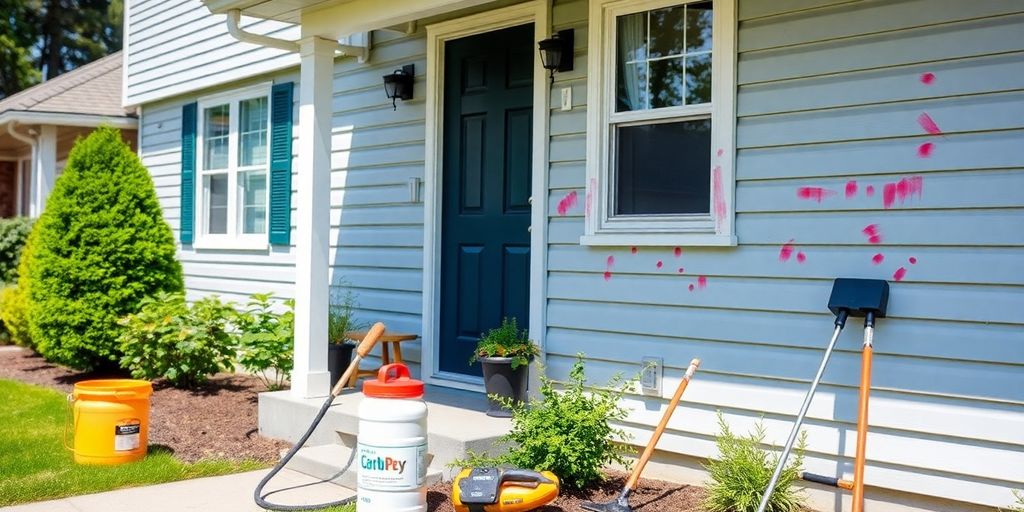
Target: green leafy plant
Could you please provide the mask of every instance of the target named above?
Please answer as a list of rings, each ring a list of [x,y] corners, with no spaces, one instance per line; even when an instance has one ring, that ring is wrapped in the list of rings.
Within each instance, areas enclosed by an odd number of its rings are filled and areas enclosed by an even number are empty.
[[[354,318],[354,312],[356,305],[355,295],[351,291],[347,291],[336,301],[332,301],[328,314],[328,340],[332,343],[341,343],[345,342],[345,333],[351,331],[360,329],[362,325],[356,322]]]
[[[524,404],[508,400],[502,400],[504,406],[512,410],[512,430],[500,438],[499,445],[508,447],[510,451],[496,458],[470,452],[467,460],[457,461],[452,466],[508,465],[554,472],[561,480],[563,487],[575,490],[584,489],[604,479],[603,466],[614,463],[629,465],[625,456],[632,453],[632,449],[624,443],[630,439],[624,429],[613,427],[612,422],[624,420],[629,412],[618,403],[633,383],[617,375],[602,388],[587,388],[583,356],[579,354],[561,391],[556,388],[554,382],[546,377],[541,377],[540,397]]]
[[[779,454],[771,454],[761,446],[767,434],[761,420],[756,423],[753,431],[745,436],[738,436],[731,431],[723,414],[718,412],[718,421],[720,432],[716,440],[716,445],[719,451],[719,458],[708,461],[705,466],[713,481],[707,485],[708,494],[703,505],[710,512],[755,512],[758,507],[779,459]],[[806,432],[802,432],[796,447],[773,492],[766,508],[767,512],[793,512],[801,509],[804,499],[803,492],[793,486],[802,468],[806,446]]]
[[[474,364],[482,357],[507,357],[512,359],[511,365],[513,370],[519,367],[528,365],[531,360],[538,355],[539,351],[537,347],[529,338],[527,330],[519,331],[516,318],[505,317],[498,328],[491,329],[479,341],[475,351],[470,360],[470,364]]]
[[[120,321],[124,328],[120,336],[121,363],[134,377],[147,379],[164,378],[177,387],[195,387],[205,382],[210,375],[233,368],[232,361],[235,351],[235,340],[230,331],[230,320],[236,315],[231,305],[223,303],[214,295],[188,305],[182,293],[158,293],[155,297],[143,299],[139,312],[125,317]]]
[[[1016,500],[1015,504],[1011,505],[1008,511],[1011,512],[1024,512],[1024,491],[1016,490],[1012,491],[1014,497]]]
[[[26,217],[14,217],[16,218],[0,219],[0,283],[13,283],[17,281],[19,263],[22,252],[32,228],[32,220]]]
[[[77,141],[70,154],[64,172],[57,180],[41,217],[37,220],[30,237],[32,251],[24,256],[29,279],[27,315],[31,336],[40,353],[50,361],[85,370],[112,366],[121,359],[118,321],[125,316],[138,312],[143,298],[161,292],[182,292],[182,269],[176,258],[176,246],[170,227],[164,219],[150,175],[116,129],[104,127]]]
[[[274,304],[271,300],[272,294],[254,294],[244,310],[237,315],[236,322],[239,333],[239,363],[248,371],[255,374],[271,390],[283,389],[290,376],[293,366],[294,334],[294,300],[284,301],[286,311],[279,313],[274,310]]]
[[[19,285],[8,285],[0,290],[0,338],[0,342],[7,343],[14,343],[22,346],[31,347],[31,340],[28,334],[28,326],[25,311],[26,306],[25,295]]]

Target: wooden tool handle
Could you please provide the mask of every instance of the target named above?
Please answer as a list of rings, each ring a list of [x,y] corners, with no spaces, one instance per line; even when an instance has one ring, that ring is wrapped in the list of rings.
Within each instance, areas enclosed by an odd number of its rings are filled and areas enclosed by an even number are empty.
[[[369,330],[355,350],[355,355],[343,375],[335,384],[331,391],[331,395],[336,397],[340,394],[350,380],[354,372],[358,371],[361,360],[369,354],[377,342],[384,334],[386,330],[385,325],[380,322],[376,322]]]
[[[658,442],[682,396],[690,380],[701,362],[695,357],[691,362],[668,406],[661,420],[629,478],[626,484],[626,488],[635,490],[641,474],[646,464],[652,455]]]

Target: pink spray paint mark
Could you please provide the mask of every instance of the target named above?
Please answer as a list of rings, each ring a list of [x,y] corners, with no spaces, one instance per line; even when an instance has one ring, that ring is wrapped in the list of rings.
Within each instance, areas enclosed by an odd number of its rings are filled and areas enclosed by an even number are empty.
[[[872,244],[879,244],[882,240],[881,233],[877,224],[871,224],[862,229],[862,233],[868,238],[868,242]]]
[[[682,249],[679,247],[675,247],[673,251],[673,253],[676,258],[680,257],[682,253]]]
[[[794,239],[790,239],[789,241],[783,244],[780,250],[778,258],[780,262],[785,262],[789,260],[793,253],[794,249],[793,245]]]
[[[726,206],[720,166],[716,165],[713,169],[713,198],[716,228],[720,228],[726,216]]]
[[[576,191],[571,191],[562,198],[559,202],[557,206],[557,211],[560,216],[565,216],[570,209],[574,208],[577,204],[578,195]]]
[[[903,280],[906,275],[907,271],[904,267],[900,267],[894,272],[893,276],[893,280],[897,281],[898,282]]]
[[[926,113],[921,113],[917,119],[918,123],[924,131],[930,134],[935,135],[939,135],[943,133],[935,121],[932,119],[930,115]]]
[[[801,187],[797,189],[797,197],[806,200],[813,200],[820,203],[826,198],[838,194],[834,191],[818,187]]]
[[[587,189],[585,199],[585,216],[589,218],[591,214],[592,206],[592,195],[596,190],[597,183],[595,178],[590,178],[590,185]]]
[[[923,178],[919,176],[914,176],[907,178],[902,178],[898,182],[885,184],[883,191],[883,205],[886,209],[894,207],[897,201],[902,205],[907,199],[915,197],[920,198],[923,194]]]
[[[719,157],[723,156],[724,152],[725,151],[721,148],[719,148],[716,153],[717,156]]]
[[[683,267],[679,267],[677,270],[677,273],[682,274],[686,271],[685,270]]]
[[[915,265],[917,262],[917,258],[912,256],[908,260],[911,265]]]
[[[935,80],[935,74],[930,72],[925,72],[920,75],[920,83],[927,85],[931,85]]]
[[[917,156],[920,158],[928,158],[932,155],[934,148],[934,144],[931,142],[926,142],[919,145],[917,151]]]
[[[689,284],[688,286],[688,290],[691,292],[693,292],[695,288],[694,284]]]
[[[612,274],[610,271],[605,271],[603,275],[604,280],[606,281],[610,281]]]
[[[634,246],[635,247],[631,247],[631,253],[634,255],[638,254],[638,248]]]
[[[796,258],[797,262],[803,264],[806,260],[806,255],[802,251],[797,253]]]
[[[697,280],[697,285],[698,289],[705,289],[707,286],[707,278],[704,276],[699,276]]]
[[[657,269],[661,269],[663,266],[663,262],[662,260],[658,260],[656,263],[656,267]]]
[[[870,185],[868,185],[865,190],[866,195],[869,197],[873,197],[875,190],[874,186]]]
[[[881,253],[876,253],[872,258],[872,263],[875,265],[880,265],[884,260],[884,255]]]
[[[606,264],[607,270],[611,270],[614,265],[615,261],[615,259],[614,255],[609,255],[606,260]]]
[[[846,183],[845,188],[845,197],[848,199],[855,197],[857,193],[858,189],[858,185],[856,180],[851,180]]]

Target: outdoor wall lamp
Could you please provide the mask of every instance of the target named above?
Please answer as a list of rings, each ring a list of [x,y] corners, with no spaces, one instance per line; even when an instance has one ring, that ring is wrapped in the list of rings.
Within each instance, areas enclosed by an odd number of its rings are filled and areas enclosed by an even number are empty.
[[[553,83],[555,71],[563,72],[573,70],[574,60],[574,29],[567,29],[557,32],[553,37],[540,41],[538,44],[543,67],[550,71],[551,81]]]
[[[404,65],[401,69],[396,69],[393,73],[383,76],[385,90],[387,97],[393,101],[394,110],[397,110],[397,99],[408,100],[413,98],[414,70],[414,64]]]

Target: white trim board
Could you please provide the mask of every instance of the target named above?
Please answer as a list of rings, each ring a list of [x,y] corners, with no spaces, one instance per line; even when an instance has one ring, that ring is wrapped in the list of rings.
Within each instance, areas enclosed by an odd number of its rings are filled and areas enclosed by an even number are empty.
[[[422,377],[427,383],[476,391],[484,391],[479,379],[438,372],[437,341],[439,335],[441,243],[441,182],[443,143],[443,68],[445,43],[449,40],[530,23],[534,23],[536,43],[550,35],[550,0],[533,0],[521,4],[438,23],[427,26],[427,68],[426,129],[424,219],[424,255],[422,328]],[[530,337],[541,347],[543,364],[544,347],[547,255],[546,204],[549,119],[549,85],[547,72],[542,66],[538,52],[534,52],[533,128],[530,289]]]

